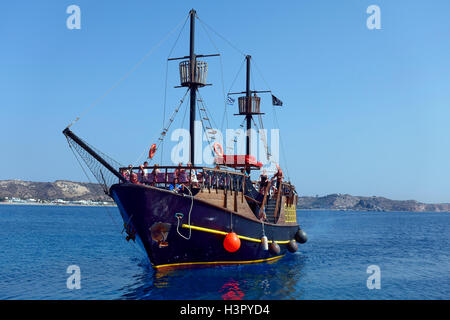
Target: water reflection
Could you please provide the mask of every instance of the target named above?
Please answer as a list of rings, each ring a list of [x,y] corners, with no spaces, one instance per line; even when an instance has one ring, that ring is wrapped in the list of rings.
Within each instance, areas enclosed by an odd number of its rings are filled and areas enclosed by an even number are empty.
[[[275,262],[250,265],[222,266],[205,268],[170,270],[162,272],[153,270],[150,265],[142,266],[141,272],[133,277],[134,283],[119,290],[122,294],[121,299],[219,299],[227,300],[260,299],[299,299],[299,281],[302,276],[302,270],[305,258],[300,254],[292,254],[284,257],[280,260]]]
[[[241,300],[245,296],[244,292],[241,291],[239,287],[239,282],[233,279],[231,279],[226,283],[225,283],[219,291],[219,292],[223,293],[221,297],[222,297],[223,300]]]

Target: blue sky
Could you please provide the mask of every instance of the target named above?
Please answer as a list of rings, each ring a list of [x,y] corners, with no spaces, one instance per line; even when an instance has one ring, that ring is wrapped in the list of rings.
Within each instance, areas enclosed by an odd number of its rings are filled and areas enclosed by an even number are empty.
[[[60,131],[100,97],[138,62],[147,52],[185,18],[190,8],[195,8],[200,18],[244,52],[252,55],[271,89],[285,104],[277,111],[290,177],[301,195],[337,193],[384,196],[395,199],[414,199],[426,202],[450,202],[450,38],[449,1],[350,1],[89,1],[17,1],[4,5],[0,13],[0,35],[2,42],[0,53],[0,149],[0,179],[16,179],[40,181],[63,179],[87,181]],[[161,128],[167,56],[176,39],[176,31],[124,81],[71,128],[90,143],[125,164],[135,161],[157,138]],[[223,111],[220,59],[210,58],[208,78],[215,85],[202,91],[217,124],[222,121]],[[242,62],[242,56],[214,34],[209,33],[223,57],[225,91],[229,88]],[[167,115],[173,110],[183,93],[181,89],[173,89],[178,83],[177,63],[170,63],[168,70]],[[68,30],[66,7],[76,3],[81,9],[81,30]],[[374,3],[381,8],[381,30],[368,30],[366,8]],[[213,53],[217,51],[198,24],[197,53]],[[188,54],[186,29],[171,56],[182,56]],[[267,127],[273,127],[273,111],[269,98],[262,105],[265,110]],[[254,72],[254,87],[263,90],[268,89],[264,80]],[[227,112],[230,126],[237,127],[242,119],[231,119],[236,110],[230,107]],[[233,90],[243,90],[244,80],[239,77]],[[181,126],[181,116],[173,126]]]

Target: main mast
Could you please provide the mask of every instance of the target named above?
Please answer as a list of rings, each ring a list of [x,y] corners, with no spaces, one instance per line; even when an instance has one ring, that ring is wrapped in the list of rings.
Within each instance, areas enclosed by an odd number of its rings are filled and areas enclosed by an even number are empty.
[[[250,64],[251,56],[247,54],[246,59],[246,99],[248,104],[251,99],[250,78]],[[250,155],[251,133],[251,124],[252,116],[249,112],[246,116],[246,124],[247,124],[246,128],[247,132],[246,137],[246,155],[248,156]],[[250,169],[247,169],[247,172],[250,173]]]
[[[190,90],[190,158],[191,165],[195,165],[195,130],[196,108],[196,93],[198,85],[195,81],[191,81],[189,86]],[[189,57],[190,65],[191,80],[196,78],[196,66],[195,43],[195,20],[196,12],[193,8],[190,13],[190,53]]]
[[[190,45],[189,56],[187,56],[176,58],[170,58],[167,60],[184,60],[179,65],[181,87],[188,87],[190,92],[190,151],[189,160],[194,166],[195,162],[195,131],[196,109],[196,97],[197,89],[210,84],[206,83],[208,64],[204,61],[197,60],[197,58],[206,57],[219,56],[219,54],[210,54],[206,55],[202,54],[197,55],[195,52],[195,20],[197,15],[195,10],[191,9],[189,13],[190,19]]]

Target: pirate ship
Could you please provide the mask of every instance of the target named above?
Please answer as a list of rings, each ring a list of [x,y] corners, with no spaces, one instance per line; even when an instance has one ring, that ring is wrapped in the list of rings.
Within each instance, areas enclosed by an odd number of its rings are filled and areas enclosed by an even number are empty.
[[[297,222],[296,211],[297,193],[293,184],[283,181],[281,167],[277,172],[275,180],[252,181],[250,173],[261,171],[262,164],[250,153],[251,135],[246,136],[246,155],[224,154],[222,146],[216,142],[212,146],[215,156],[215,166],[197,166],[195,156],[195,124],[199,89],[206,86],[207,62],[200,59],[218,54],[200,55],[195,53],[195,24],[197,16],[195,10],[190,10],[188,17],[190,21],[190,50],[187,56],[167,60],[181,60],[179,66],[181,87],[185,87],[190,96],[189,104],[190,118],[190,163],[186,165],[149,165],[145,167],[125,167],[87,143],[66,127],[63,132],[77,159],[81,158],[104,189],[105,193],[115,201],[122,217],[127,240],[139,243],[145,250],[154,268],[159,269],[184,267],[255,263],[280,259],[288,252],[295,252],[298,248],[297,243],[306,243],[306,235]],[[235,114],[245,118],[247,132],[251,131],[253,117],[263,115],[260,111],[260,97],[255,94],[269,92],[250,90],[251,55],[246,57],[246,91],[231,93],[243,95],[238,98],[239,112]],[[153,144],[148,155],[151,160],[159,147]],[[281,104],[280,100],[272,96],[273,103]],[[168,128],[163,128],[162,137],[167,133]],[[215,132],[212,127],[205,127],[211,133]]]

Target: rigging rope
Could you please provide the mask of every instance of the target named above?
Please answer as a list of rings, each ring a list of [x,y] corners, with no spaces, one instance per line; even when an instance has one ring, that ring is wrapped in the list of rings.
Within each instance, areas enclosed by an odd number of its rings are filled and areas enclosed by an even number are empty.
[[[289,170],[288,169],[287,160],[284,147],[283,140],[281,137],[281,132],[279,133],[280,139],[280,144],[282,152],[282,154],[284,161],[285,166],[288,180],[290,180]],[[280,128],[277,117],[276,113],[275,108],[273,108],[274,112],[274,122],[277,127]]]
[[[182,121],[181,128],[185,127],[184,126],[184,122],[186,117],[187,111],[189,108],[187,107],[187,103],[186,105],[185,112],[184,112]],[[181,136],[180,137],[181,139]]]
[[[269,152],[268,144],[266,139],[266,135],[264,134],[261,135],[265,150],[267,160],[270,160],[271,152]],[[264,126],[261,114],[258,114],[258,121],[260,125],[261,130],[264,130]],[[253,76],[253,72],[251,70],[250,76],[251,74],[251,81],[253,85],[254,91],[256,91],[256,81],[255,81]],[[255,126],[258,130],[259,131],[260,130],[253,116],[251,118]],[[270,87],[268,85],[269,89],[270,91]]]
[[[258,72],[262,79],[265,83],[271,92],[272,92],[272,91],[269,84],[268,83],[265,79],[262,73],[257,64],[257,63],[254,58],[252,59],[257,71],[258,71]]]
[[[241,71],[245,62],[246,62],[246,59],[244,59],[241,64],[239,69],[231,85],[229,90],[228,91],[227,95],[229,95],[233,87],[233,86]]]
[[[66,137],[66,139],[68,143],[69,147],[74,155],[78,163],[82,169],[82,170],[88,179],[89,182],[91,182],[89,177],[78,157],[76,152],[73,149],[68,137]]]
[[[235,143],[237,143],[237,137],[235,136],[232,142],[233,142],[233,146],[228,146],[228,144],[227,145],[226,150],[229,151],[231,150],[232,151],[228,154],[233,154],[235,147]],[[240,125],[240,128],[243,129],[244,127],[244,123],[246,122],[246,118],[244,118]],[[239,131],[235,131],[236,135],[240,135],[240,133]],[[237,149],[236,152],[238,151]],[[228,143],[228,141],[226,142]]]
[[[198,20],[207,27],[218,36],[226,42],[234,49],[238,52],[245,57],[246,55],[246,54],[234,45],[231,42],[221,35],[211,27],[198,17],[197,18]]]
[[[166,127],[163,127],[163,129],[158,140],[159,141],[156,149],[157,151],[159,147],[164,140],[165,136],[166,136],[169,129],[174,120],[176,115],[183,104],[186,97],[189,91],[189,89],[187,89],[183,97],[180,101],[180,103],[176,109],[174,111],[169,119],[169,121]],[[146,148],[141,154],[135,162],[135,163],[139,163],[141,159],[148,149]],[[151,162],[154,158],[150,160]]]
[[[230,209],[230,227],[232,233],[233,231],[233,213]]]
[[[279,135],[280,141],[280,145],[284,162],[284,167],[285,165],[288,181],[289,179],[289,172],[288,168],[286,155],[282,137],[281,136],[281,131],[280,129]],[[272,93],[272,89],[271,89],[269,84],[268,83],[265,79],[255,60],[253,59],[254,64],[256,67],[256,69],[263,80]],[[278,128],[280,128],[277,117],[276,110],[275,106],[272,106],[273,113],[274,115],[273,119],[274,125]]]
[[[150,55],[168,39],[170,35],[176,31],[183,21],[181,21],[177,26],[164,37],[154,46],[149,50],[141,60],[137,63],[123,76],[114,84],[101,96],[95,100],[92,104],[83,111],[80,116],[79,116],[66,127],[69,128],[83,117],[87,113],[91,110],[101,101],[114,89],[118,86],[134,72]],[[188,21],[186,17],[185,22]]]
[[[270,154],[268,149],[268,145],[266,139],[266,135],[264,134],[264,130],[262,133],[260,130],[258,127],[258,126],[253,117],[252,116],[252,120],[255,126],[262,135],[261,135],[264,146],[267,159],[268,161],[270,158]],[[260,119],[260,124],[263,131],[264,129],[262,123],[261,117]]]
[[[197,19],[201,22],[200,26],[201,25],[207,36],[217,52],[219,53],[219,57],[221,72],[221,80],[222,90],[224,102],[224,114],[222,119],[221,128],[222,133],[223,131],[223,123],[225,119],[227,127],[230,125],[228,125],[227,106],[227,97],[225,93],[224,75],[223,68],[223,64],[222,55],[220,51],[211,37],[204,25],[202,21],[197,17]]]
[[[166,114],[166,106],[167,94],[168,76],[168,65],[169,61],[167,59],[166,63],[166,67],[165,82],[164,101],[163,112],[162,123],[162,127],[164,127],[165,118]],[[161,148],[160,164],[161,163],[163,163],[163,152],[164,146],[162,143]]]
[[[182,237],[187,240],[190,240],[191,236],[191,226],[190,222],[192,209],[193,205],[193,202],[194,198],[191,191],[188,187],[185,188],[189,191],[191,199],[191,204],[190,209],[188,215],[189,234],[189,236],[187,237],[181,234],[179,230],[179,224],[181,219],[177,217],[177,233]]]
[[[182,121],[181,128],[183,128],[185,119],[186,118],[187,110],[189,109],[186,103],[186,107],[184,112]],[[178,142],[180,143],[180,141],[182,137],[180,134]],[[162,153],[162,148],[161,151]],[[163,145],[163,142],[162,143]]]
[[[79,157],[73,148],[68,137],[66,135],[66,137],[69,147],[73,153],[77,161],[89,182],[90,184],[94,184],[91,180],[80,160]],[[105,208],[109,217],[118,230],[122,229],[121,228],[117,222],[116,222],[111,213],[109,207],[102,204],[103,205],[100,206]],[[131,243],[133,248],[138,252],[141,254],[143,253],[141,250],[136,247],[134,243]],[[109,188],[108,187],[105,180],[105,188]],[[86,165],[89,169],[93,173],[90,167],[86,164]],[[107,191],[109,191],[104,189],[105,193],[109,195]]]
[[[215,128],[217,128],[217,125],[212,117],[212,115],[213,114],[209,113],[208,109],[207,109],[202,96],[201,96],[199,91],[197,88],[197,93],[200,98],[200,100],[198,100],[202,105],[204,107],[204,111],[206,115],[208,118],[208,120],[207,120],[211,128],[212,128],[211,122],[209,120],[211,119],[213,123]]]
[[[205,128],[205,125],[203,119],[201,120],[203,131],[205,132],[208,143],[209,146],[212,153],[214,153],[210,138],[206,131],[207,129],[211,129],[212,131],[211,123],[209,127],[210,128]],[[199,109],[199,113],[201,114],[200,107],[197,103],[197,108]]]
[[[235,77],[232,82],[227,94],[227,99],[233,87],[235,82],[237,79],[241,71],[246,60],[244,59],[243,59],[238,71]],[[223,133],[224,118],[222,120],[221,126],[221,130]],[[227,126],[227,127],[229,126],[228,123],[228,119],[227,116],[226,118]],[[224,113],[226,117],[227,115],[226,112],[226,107]]]
[[[166,60],[166,68],[165,81],[164,102],[163,111],[162,124],[163,128],[164,126],[166,111],[167,92],[168,82],[168,69],[169,59],[176,45],[177,44],[183,30],[184,30],[187,20],[188,22],[189,14],[186,18],[184,23],[179,33],[175,42],[170,51]],[[160,151],[161,157],[160,162],[163,163],[163,159],[164,151],[163,153],[164,145],[164,140],[161,145],[161,153]]]

